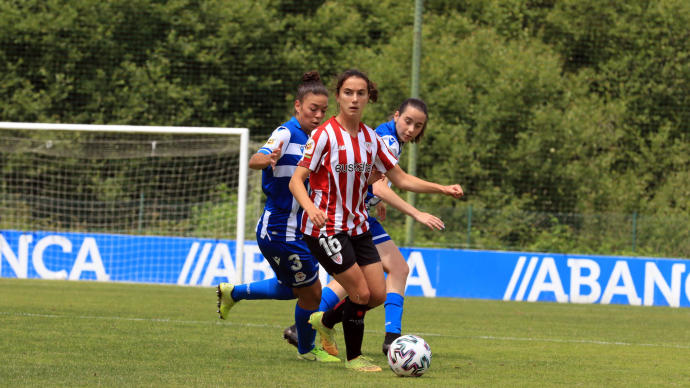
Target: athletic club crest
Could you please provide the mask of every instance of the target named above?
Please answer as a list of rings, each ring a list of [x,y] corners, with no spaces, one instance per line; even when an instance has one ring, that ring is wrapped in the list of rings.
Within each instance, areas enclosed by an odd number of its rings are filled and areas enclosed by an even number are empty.
[[[341,265],[343,261],[342,254],[340,253],[334,254],[336,255],[331,256],[331,259],[337,264]]]

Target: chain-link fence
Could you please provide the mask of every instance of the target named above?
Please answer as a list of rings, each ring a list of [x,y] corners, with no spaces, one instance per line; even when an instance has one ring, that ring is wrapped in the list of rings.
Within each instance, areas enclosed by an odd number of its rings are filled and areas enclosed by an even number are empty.
[[[440,215],[448,224],[445,233],[432,233],[416,225],[415,245],[681,257],[690,257],[687,232],[690,228],[690,37],[690,6],[687,1],[673,0],[610,2],[587,0],[512,2],[426,0],[424,5],[419,96],[429,105],[429,126],[418,151],[418,176],[442,183],[461,183],[467,194],[461,201],[422,194],[416,204],[423,210]],[[387,120],[402,100],[410,94],[414,2],[379,0],[337,1],[231,0],[166,2],[109,0],[49,1],[0,1],[0,121],[187,126],[248,127],[256,144],[261,143],[272,130],[290,117],[296,87],[303,73],[316,68],[330,87],[336,74],[350,66],[365,70],[379,86],[380,100],[366,108],[364,121],[373,127]],[[256,172],[251,174],[248,231],[263,203]],[[384,226],[404,246],[403,218],[392,210]],[[0,159],[0,168],[5,176],[12,173],[10,163]],[[329,114],[338,108],[331,98]],[[400,164],[407,168],[405,151]]]

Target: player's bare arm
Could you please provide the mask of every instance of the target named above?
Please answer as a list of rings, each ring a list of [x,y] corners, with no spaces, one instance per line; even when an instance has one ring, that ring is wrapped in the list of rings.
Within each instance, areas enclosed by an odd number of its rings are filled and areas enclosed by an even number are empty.
[[[400,166],[396,165],[386,173],[386,177],[395,185],[403,190],[421,193],[439,193],[458,198],[462,197],[464,194],[462,189],[459,184],[450,185],[446,186],[424,180],[409,174],[402,170]]]
[[[404,200],[393,191],[388,185],[385,179],[373,184],[373,193],[384,202],[392,206],[403,213],[412,217],[418,222],[432,229],[442,230],[446,227],[441,219],[429,213],[423,212],[419,210]],[[381,217],[381,213],[379,213],[379,218],[385,219],[385,210],[384,212],[384,217]],[[376,211],[380,211],[378,205]]]
[[[273,150],[271,154],[265,154],[258,152],[253,155],[250,159],[248,164],[250,168],[257,170],[262,170],[270,165],[273,169],[280,158],[283,142],[281,141],[277,148]]]
[[[374,168],[371,173],[367,181],[367,185],[373,185],[374,183],[386,178],[385,177],[384,174],[380,171],[378,169]]]
[[[289,183],[289,188],[295,198],[307,214],[311,222],[318,228],[324,227],[326,220],[326,214],[321,210],[317,208],[310,198],[304,184],[310,173],[309,169],[298,165]]]

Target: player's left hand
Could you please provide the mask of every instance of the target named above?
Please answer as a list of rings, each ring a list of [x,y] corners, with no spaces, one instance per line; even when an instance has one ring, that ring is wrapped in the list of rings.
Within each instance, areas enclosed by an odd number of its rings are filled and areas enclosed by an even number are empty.
[[[367,181],[367,185],[371,185],[380,180],[384,178],[385,176],[382,172],[375,168],[373,168],[369,176]]]
[[[445,186],[444,189],[444,194],[451,196],[455,198],[459,198],[463,196],[464,194],[462,187],[458,184],[454,185]]]
[[[429,213],[424,212],[420,212],[420,213],[414,216],[415,220],[425,225],[431,229],[441,230],[445,229],[445,225],[441,219]]]
[[[384,202],[382,201],[378,204],[376,205],[377,217],[380,221],[385,221],[386,217],[386,206]]]

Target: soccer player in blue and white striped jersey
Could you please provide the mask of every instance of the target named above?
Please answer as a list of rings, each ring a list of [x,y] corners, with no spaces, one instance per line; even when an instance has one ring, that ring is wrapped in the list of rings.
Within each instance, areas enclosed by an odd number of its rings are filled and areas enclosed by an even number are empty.
[[[276,274],[276,278],[240,285],[222,283],[217,287],[219,314],[221,319],[225,319],[233,305],[242,299],[280,299],[285,300],[297,298],[295,309],[298,355],[300,359],[324,362],[339,362],[340,360],[314,345],[316,333],[308,322],[310,315],[318,310],[321,294],[321,284],[318,276],[319,265],[301,238],[300,223],[302,211],[289,189],[288,184],[304,151],[310,132],[320,124],[324,117],[328,106],[328,92],[316,71],[304,74],[295,99],[295,116],[274,130],[267,142],[250,158],[249,168],[262,170],[262,188],[267,198],[263,213],[257,225],[256,236],[260,250]]]

